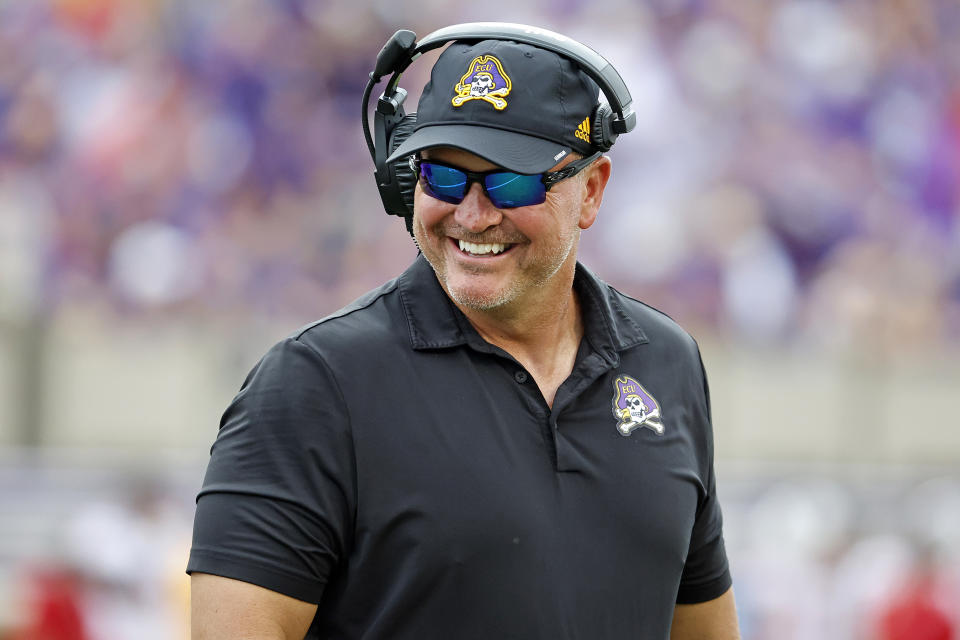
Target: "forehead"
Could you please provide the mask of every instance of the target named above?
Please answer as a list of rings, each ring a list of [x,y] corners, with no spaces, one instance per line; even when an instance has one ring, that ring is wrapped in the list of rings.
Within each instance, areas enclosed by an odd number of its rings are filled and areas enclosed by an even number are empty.
[[[436,147],[422,151],[422,157],[435,161],[453,165],[471,171],[481,172],[493,170],[500,167],[472,153],[458,149],[447,147]]]

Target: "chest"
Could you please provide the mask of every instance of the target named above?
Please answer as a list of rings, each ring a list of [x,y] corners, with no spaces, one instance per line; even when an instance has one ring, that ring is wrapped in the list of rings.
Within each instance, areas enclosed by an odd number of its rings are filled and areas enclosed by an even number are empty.
[[[378,398],[350,402],[357,459],[358,534],[377,544],[406,546],[424,551],[426,562],[489,562],[499,556],[514,558],[525,544],[568,557],[584,556],[589,569],[630,558],[682,568],[698,503],[704,492],[700,456],[692,433],[697,429],[682,390],[670,385],[649,385],[646,405],[656,402],[661,423],[635,425],[626,436],[622,431],[624,401],[615,381],[623,374],[614,368],[560,388],[553,410],[547,406],[532,376],[514,362],[490,359],[478,364],[440,358],[429,367],[415,369],[423,377],[397,384],[376,383]]]

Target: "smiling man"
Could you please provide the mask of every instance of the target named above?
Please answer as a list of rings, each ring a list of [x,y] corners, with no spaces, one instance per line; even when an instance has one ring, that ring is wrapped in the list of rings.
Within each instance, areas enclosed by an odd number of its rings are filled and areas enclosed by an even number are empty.
[[[613,166],[590,131],[598,122],[598,87],[575,62],[554,51],[505,39],[455,41],[440,55],[420,102],[416,128],[391,157],[409,163],[417,178],[411,229],[423,254],[396,279],[276,345],[252,371],[222,421],[198,503],[191,560],[194,638],[448,638],[730,640],[739,637],[716,490],[708,390],[696,343],[668,317],[614,290],[576,260],[580,234],[595,223]]]

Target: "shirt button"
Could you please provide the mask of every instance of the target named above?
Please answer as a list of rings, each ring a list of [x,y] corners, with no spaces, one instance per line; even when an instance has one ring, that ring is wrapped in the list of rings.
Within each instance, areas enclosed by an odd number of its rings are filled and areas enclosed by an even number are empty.
[[[518,383],[523,384],[527,381],[529,377],[526,371],[520,370],[514,374],[515,381]]]

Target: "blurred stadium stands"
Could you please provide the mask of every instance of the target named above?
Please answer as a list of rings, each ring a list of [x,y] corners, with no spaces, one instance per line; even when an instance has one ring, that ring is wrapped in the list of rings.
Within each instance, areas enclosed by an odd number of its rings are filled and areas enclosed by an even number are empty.
[[[668,312],[700,339],[710,376],[721,487],[745,639],[900,640],[895,602],[942,614],[960,637],[960,189],[960,2],[953,0],[616,0],[597,6],[581,0],[454,4],[431,0],[229,0],[0,0],[0,638],[38,638],[38,592],[75,598],[87,629],[87,640],[142,639],[147,619],[163,638],[183,636],[183,570],[192,502],[220,413],[252,364],[271,342],[394,275],[416,255],[400,221],[382,215],[359,125],[360,95],[375,54],[393,30],[410,27],[421,35],[449,23],[492,19],[537,24],[578,38],[611,59],[631,87],[640,124],[613,149],[614,175],[598,225],[583,235],[583,260],[623,291]],[[429,54],[405,74],[412,109],[430,66]]]

